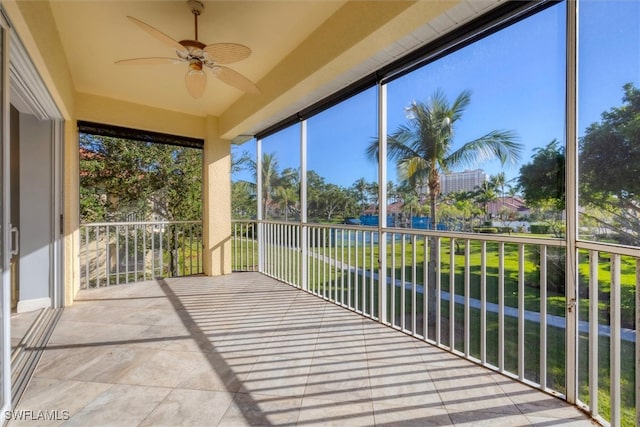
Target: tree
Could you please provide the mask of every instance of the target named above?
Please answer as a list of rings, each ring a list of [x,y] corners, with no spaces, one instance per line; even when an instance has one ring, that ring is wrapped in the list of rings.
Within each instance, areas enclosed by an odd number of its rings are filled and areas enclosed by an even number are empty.
[[[147,220],[152,215],[168,220],[189,220],[200,219],[202,214],[202,153],[200,149],[86,134],[80,134],[80,158],[81,216],[82,221],[102,221],[130,219]]]
[[[377,182],[370,182],[367,186],[367,197],[371,204],[374,212],[379,212],[379,186]]]
[[[440,175],[460,166],[471,166],[480,162],[496,158],[503,164],[518,161],[522,149],[512,131],[494,130],[478,138],[463,144],[454,150],[454,125],[459,121],[470,102],[470,91],[462,91],[451,105],[443,92],[438,90],[433,94],[429,103],[414,102],[407,109],[408,123],[399,127],[394,133],[388,136],[387,142],[389,159],[396,161],[398,167],[405,167],[408,179],[415,181],[422,179],[426,181],[429,193],[432,229],[435,229],[437,222],[436,201],[440,193]],[[367,149],[367,155],[374,160],[378,158],[378,141],[374,140]]]
[[[307,172],[307,186],[308,216],[310,219],[331,221],[340,216],[344,218],[358,215],[360,211],[358,204],[358,195],[353,186],[349,189],[330,183],[326,183],[324,178],[320,176],[317,172],[311,170]]]
[[[408,215],[408,220],[403,224],[401,226],[405,225],[411,228],[411,222],[414,215],[422,215],[422,206],[419,195],[416,188],[412,187],[408,182],[404,181],[397,187],[397,191],[402,202],[402,210],[403,214]]]
[[[232,217],[235,219],[249,219],[257,217],[256,184],[257,183],[241,180],[231,182],[231,201]],[[244,151],[237,155],[232,149],[231,156],[231,171],[232,175],[248,169],[251,170],[255,162],[252,161],[248,151]]]
[[[245,149],[239,156],[235,155],[232,150],[231,157],[231,173],[234,174],[239,172],[250,166],[252,161],[249,152]]]
[[[297,213],[296,204],[298,201],[298,194],[295,188],[291,186],[284,185],[276,188],[275,191],[275,200],[278,204],[280,206],[281,212],[284,212],[284,218],[287,222],[289,218],[289,213]]]
[[[237,181],[232,183],[231,191],[232,190],[231,196],[232,214],[234,219],[251,219],[256,217],[257,213],[256,195],[255,188],[256,188],[255,183],[244,181]]]
[[[264,218],[268,218],[268,210],[271,206],[273,198],[273,191],[277,184],[277,180],[279,176],[279,167],[277,158],[275,153],[268,153],[264,152],[262,159],[262,194],[263,214]],[[253,172],[254,178],[257,183],[257,165],[255,161],[250,161],[249,167]]]
[[[623,86],[624,93],[622,106],[613,108],[601,114],[601,121],[590,125],[579,142],[580,205],[589,206],[606,213],[604,225],[616,232],[619,243],[640,245],[640,171],[640,90],[629,83]],[[600,222],[601,215],[591,215],[591,219]]]
[[[358,194],[358,198],[360,207],[360,214],[363,215],[367,200],[367,193],[369,186],[365,178],[361,177],[355,182],[352,187],[357,194]]]
[[[312,169],[307,172],[307,215],[310,220],[316,220],[323,217],[321,196],[324,190],[326,184],[325,179]]]
[[[536,148],[531,162],[521,166],[518,179],[518,184],[528,205],[535,207],[547,206],[551,205],[558,211],[563,211],[565,207],[565,149],[555,138],[543,148]]]
[[[497,210],[501,213],[504,208],[505,191],[505,187],[509,181],[506,180],[506,176],[504,172],[501,172],[497,174],[490,177],[490,180],[493,185],[495,189],[500,189],[500,202],[501,200],[500,206]],[[501,218],[503,216],[500,214]]]
[[[476,187],[476,189],[473,193],[473,199],[482,206],[482,210],[486,221],[488,217],[488,204],[493,201],[497,199],[495,183],[491,181],[484,181],[480,186]]]
[[[323,189],[320,195],[320,204],[324,219],[331,221],[335,215],[342,214],[343,217],[347,216],[350,196],[348,191],[337,185],[333,184],[327,184]]]
[[[458,200],[454,197],[447,197],[447,199],[440,204],[440,221],[446,225],[448,230],[467,231],[472,231],[471,221],[475,206],[471,200],[471,199]],[[453,194],[452,192],[448,196]]]
[[[166,146],[164,150],[160,150],[158,160],[156,164],[158,166],[154,171],[155,179],[159,180],[163,185],[160,190],[152,193],[149,200],[153,203],[155,212],[162,218],[170,221],[181,220],[200,220],[202,216],[202,152],[196,149],[172,146]]]

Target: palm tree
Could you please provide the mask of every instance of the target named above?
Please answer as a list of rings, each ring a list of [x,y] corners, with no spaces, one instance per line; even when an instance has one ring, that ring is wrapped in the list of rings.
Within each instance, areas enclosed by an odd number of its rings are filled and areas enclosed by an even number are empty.
[[[377,182],[369,182],[367,186],[366,190],[368,194],[368,198],[373,206],[373,213],[379,213],[379,186]]]
[[[497,210],[500,212],[504,206],[505,190],[505,186],[507,183],[506,177],[504,172],[500,172],[490,178],[492,182],[496,189],[500,189],[501,207]]]
[[[360,207],[360,213],[362,216],[364,209],[366,202],[366,195],[368,187],[368,183],[364,177],[357,179],[357,181],[353,184],[353,188],[359,197]]]
[[[509,162],[517,162],[522,149],[522,145],[516,142],[516,135],[510,131],[494,130],[476,139],[465,143],[454,150],[454,126],[470,103],[470,91],[462,91],[451,105],[442,90],[436,90],[428,104],[415,101],[407,108],[407,123],[401,126],[392,134],[388,136],[387,142],[388,158],[396,161],[398,169],[406,168],[406,177],[411,183],[426,182],[430,201],[431,229],[437,229],[436,201],[440,193],[440,175],[460,166],[472,165],[488,160],[498,158],[502,164]],[[430,265],[428,279],[428,293],[435,296],[437,240],[433,237],[430,241]],[[378,160],[379,140],[374,140],[367,149],[367,154],[370,158]],[[435,315],[436,298],[429,298],[429,312],[432,319]]]
[[[291,206],[297,202],[298,196],[296,189],[290,186],[280,186],[275,189],[275,195],[279,205],[284,213],[284,217],[285,221],[288,221],[288,216]]]
[[[460,166],[471,166],[480,162],[497,158],[504,164],[508,162],[518,162],[522,147],[516,140],[516,135],[510,131],[494,130],[478,138],[463,144],[454,151],[454,125],[461,118],[470,101],[470,91],[462,91],[451,105],[441,90],[436,90],[428,104],[415,101],[407,108],[408,123],[400,126],[387,140],[388,156],[390,160],[395,160],[399,168],[404,166],[409,180],[416,182],[422,179],[426,182],[429,193],[431,216],[431,226],[434,230],[437,224],[436,201],[440,193],[440,175]],[[367,155],[371,158],[378,159],[378,141],[374,140],[367,149]]]
[[[279,177],[279,173],[278,169],[279,167],[277,158],[275,153],[263,153],[262,164],[262,192],[263,214],[266,219],[268,216],[267,208],[271,205],[273,189]],[[255,161],[252,161],[250,165],[252,170],[257,183],[257,166]]]
[[[486,222],[488,218],[488,204],[498,198],[495,192],[496,188],[496,185],[494,181],[490,180],[491,181],[484,181],[480,186],[476,187],[476,191],[474,193],[474,198],[476,202],[482,205],[482,208],[485,219]]]

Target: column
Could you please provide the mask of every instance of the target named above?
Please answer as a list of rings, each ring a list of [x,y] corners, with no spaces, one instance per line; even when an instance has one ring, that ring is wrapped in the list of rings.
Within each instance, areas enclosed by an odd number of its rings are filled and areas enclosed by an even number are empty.
[[[206,119],[207,130],[203,153],[203,260],[204,274],[211,276],[230,274],[232,270],[231,229],[231,141],[219,137],[217,118],[211,116]]]

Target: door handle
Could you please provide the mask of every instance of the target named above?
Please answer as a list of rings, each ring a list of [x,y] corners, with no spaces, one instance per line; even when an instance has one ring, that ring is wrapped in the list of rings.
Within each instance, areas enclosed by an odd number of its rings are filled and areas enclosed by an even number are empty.
[[[11,226],[10,230],[11,232],[11,246],[12,248],[10,252],[12,256],[15,256],[19,254],[20,246],[19,230],[16,226]]]

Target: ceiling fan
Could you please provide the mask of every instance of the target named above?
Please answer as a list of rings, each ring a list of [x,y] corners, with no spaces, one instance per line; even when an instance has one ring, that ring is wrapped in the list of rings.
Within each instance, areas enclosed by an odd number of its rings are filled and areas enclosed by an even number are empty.
[[[198,16],[202,14],[205,6],[198,0],[188,0],[187,4],[194,16],[195,24],[195,39],[177,41],[155,28],[131,16],[126,16],[129,20],[155,38],[176,50],[177,58],[157,57],[138,58],[116,61],[116,64],[133,65],[178,64],[187,63],[188,68],[185,78],[187,92],[194,98],[200,98],[205,91],[207,77],[204,70],[206,67],[212,71],[213,76],[225,83],[242,91],[256,94],[261,93],[255,84],[238,72],[220,64],[230,64],[247,58],[251,53],[250,48],[241,44],[231,43],[218,43],[206,45],[198,40]]]

